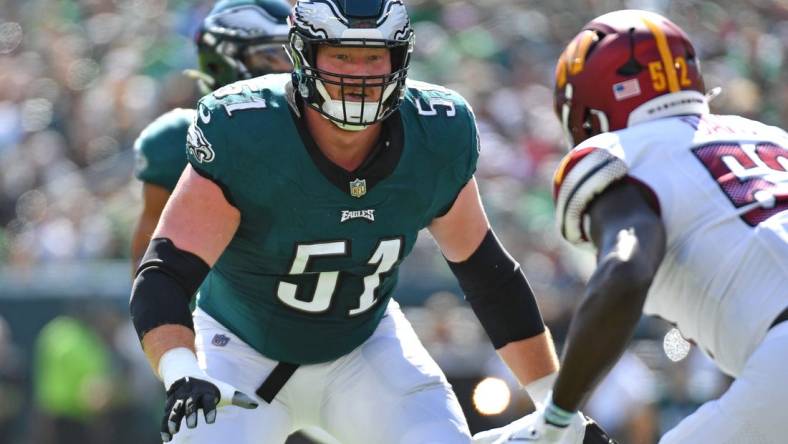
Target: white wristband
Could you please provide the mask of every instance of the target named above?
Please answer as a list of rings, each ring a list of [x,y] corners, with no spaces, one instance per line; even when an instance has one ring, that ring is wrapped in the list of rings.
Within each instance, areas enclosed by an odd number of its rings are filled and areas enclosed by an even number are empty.
[[[524,387],[534,403],[540,403],[544,401],[552,390],[553,386],[559,372],[555,371],[534,381],[533,381],[526,385]]]
[[[160,377],[164,383],[165,389],[169,390],[172,384],[179,379],[187,376],[192,377],[205,378],[205,375],[199,366],[196,355],[189,349],[185,347],[177,347],[167,351],[161,356],[158,367],[158,372]]]

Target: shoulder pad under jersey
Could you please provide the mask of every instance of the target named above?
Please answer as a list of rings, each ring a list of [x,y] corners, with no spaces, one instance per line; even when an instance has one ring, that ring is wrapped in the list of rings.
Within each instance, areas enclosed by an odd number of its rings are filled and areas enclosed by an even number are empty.
[[[571,243],[581,243],[589,240],[587,222],[585,217],[589,205],[593,199],[614,183],[628,176],[628,167],[624,160],[608,150],[589,146],[577,148],[569,152],[561,162],[554,176],[553,193],[556,209],[556,219],[561,235]]]

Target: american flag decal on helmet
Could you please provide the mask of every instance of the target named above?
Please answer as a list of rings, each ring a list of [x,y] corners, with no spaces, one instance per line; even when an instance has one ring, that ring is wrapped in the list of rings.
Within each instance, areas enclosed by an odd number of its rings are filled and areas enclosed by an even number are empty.
[[[637,96],[641,94],[641,90],[638,79],[635,78],[620,82],[613,85],[613,93],[616,100],[619,101],[632,97]]]

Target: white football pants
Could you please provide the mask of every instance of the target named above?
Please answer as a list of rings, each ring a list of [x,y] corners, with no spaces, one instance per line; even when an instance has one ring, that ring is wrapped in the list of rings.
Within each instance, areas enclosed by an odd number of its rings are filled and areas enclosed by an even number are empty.
[[[788,322],[782,322],[769,331],[762,342],[749,358],[741,374],[720,398],[706,403],[662,437],[658,444],[783,444],[788,442],[788,416],[786,409],[788,394]]]
[[[315,426],[323,429],[344,444],[467,444],[471,442],[468,426],[455,395],[442,372],[424,348],[396,302],[391,301],[385,316],[372,336],[349,354],[331,362],[300,366],[270,405],[261,400],[258,409],[248,410],[233,406],[219,408],[215,424],[206,424],[200,411],[197,428],[188,429],[183,421],[172,442],[178,444],[282,444],[289,434],[304,427]],[[211,376],[231,384],[248,395],[256,397],[255,391],[277,363],[259,354],[203,311],[196,309],[194,319],[197,354],[202,368]]]

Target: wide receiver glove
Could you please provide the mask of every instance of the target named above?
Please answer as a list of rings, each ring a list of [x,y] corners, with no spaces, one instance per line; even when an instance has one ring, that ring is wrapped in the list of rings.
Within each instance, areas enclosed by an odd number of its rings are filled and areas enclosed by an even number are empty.
[[[185,416],[187,428],[196,428],[198,420],[198,410],[202,410],[206,424],[211,424],[215,422],[218,407],[233,405],[247,409],[255,409],[259,404],[247,395],[237,390],[231,385],[210,377],[199,368],[196,357],[192,351],[186,348],[180,347],[168,351],[162,355],[159,364],[159,373],[167,390],[167,395],[164,415],[161,427],[161,437],[164,442],[169,442],[175,434],[179,431],[181,422]]]
[[[503,427],[477,433],[473,437],[472,444],[494,444],[519,443],[544,444],[616,444],[593,420],[578,412],[573,415],[569,424],[565,427],[559,427],[545,421],[543,407],[536,411]]]

